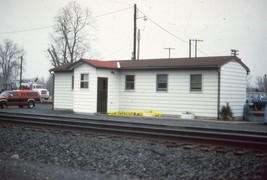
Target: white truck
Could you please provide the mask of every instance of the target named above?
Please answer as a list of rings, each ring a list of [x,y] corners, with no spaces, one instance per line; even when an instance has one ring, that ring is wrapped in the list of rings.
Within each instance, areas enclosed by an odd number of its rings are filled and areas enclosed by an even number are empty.
[[[34,83],[32,84],[31,85],[31,89],[34,90],[38,91],[40,94],[42,99],[48,100],[50,96],[49,95],[49,91],[48,90],[44,88],[43,84],[38,84]]]

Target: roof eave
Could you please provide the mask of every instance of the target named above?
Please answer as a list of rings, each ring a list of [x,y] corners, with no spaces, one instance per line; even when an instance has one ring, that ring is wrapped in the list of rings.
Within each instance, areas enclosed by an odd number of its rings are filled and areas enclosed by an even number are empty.
[[[180,69],[184,70],[191,69],[216,69],[220,66],[198,66],[196,67],[188,66],[186,67],[123,67],[119,69],[124,70],[154,70],[158,69],[156,70],[161,69]]]

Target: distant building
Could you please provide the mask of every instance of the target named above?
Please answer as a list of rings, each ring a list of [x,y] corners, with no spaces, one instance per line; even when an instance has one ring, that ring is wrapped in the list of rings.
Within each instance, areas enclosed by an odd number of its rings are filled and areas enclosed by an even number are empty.
[[[165,115],[175,115],[179,117],[182,113],[189,112],[198,117],[213,118],[217,118],[221,107],[227,103],[231,106],[234,115],[237,119],[243,117],[243,109],[246,99],[246,81],[249,68],[238,58],[234,56],[222,56],[220,57],[177,58],[169,59],[162,59],[111,61],[105,61],[82,59],[74,63],[66,64],[50,70],[54,75],[54,102],[53,106],[55,110],[71,110],[77,113],[105,113],[108,111],[144,111],[151,110],[161,112]]]
[[[2,69],[0,67],[0,91],[1,91],[3,83],[3,78]]]

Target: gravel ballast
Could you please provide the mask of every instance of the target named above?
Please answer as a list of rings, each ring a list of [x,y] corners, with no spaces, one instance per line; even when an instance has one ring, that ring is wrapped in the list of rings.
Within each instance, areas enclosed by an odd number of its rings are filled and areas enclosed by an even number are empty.
[[[0,127],[0,178],[7,179],[250,179],[266,179],[267,175],[267,157],[257,157],[251,153],[240,156],[234,155],[233,152],[219,153],[214,151],[204,152],[197,148],[193,149],[185,149],[181,147],[168,147],[161,143],[152,143],[148,141],[136,141],[128,139],[118,138],[111,138],[103,136],[85,135],[70,135],[58,134],[51,132],[39,132],[17,128],[8,128]]]

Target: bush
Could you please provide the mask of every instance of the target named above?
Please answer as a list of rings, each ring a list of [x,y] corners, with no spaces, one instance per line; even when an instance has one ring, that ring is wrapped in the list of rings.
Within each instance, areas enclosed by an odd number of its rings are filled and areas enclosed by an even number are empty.
[[[225,120],[228,120],[233,118],[233,113],[231,108],[228,102],[227,101],[226,106],[222,106],[220,113],[221,118]]]
[[[246,103],[244,107],[243,116],[245,121],[246,120],[251,121],[255,121],[255,116],[253,115],[251,111],[248,103]]]

